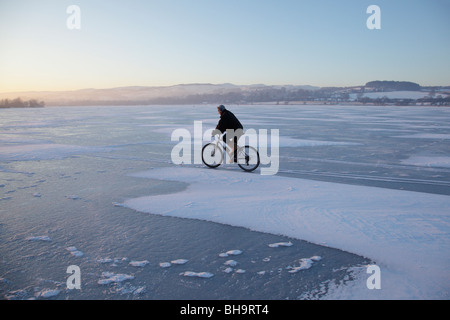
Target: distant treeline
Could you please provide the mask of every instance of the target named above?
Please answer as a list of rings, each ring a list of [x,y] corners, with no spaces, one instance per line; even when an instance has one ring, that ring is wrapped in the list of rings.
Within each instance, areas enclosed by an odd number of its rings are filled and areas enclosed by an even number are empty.
[[[39,101],[35,99],[26,100],[22,100],[19,96],[19,98],[13,99],[4,99],[0,100],[0,108],[31,108],[44,107],[45,105],[44,101]]]
[[[403,81],[372,81],[367,83],[366,83],[365,87],[368,88],[376,89],[376,91],[420,91],[422,87],[418,84],[413,82]]]
[[[374,98],[366,97],[359,95],[355,98],[350,98],[350,94],[346,92],[340,93],[333,93],[326,90],[320,90],[305,92],[300,91],[287,93],[276,89],[274,91],[268,92],[261,92],[250,95],[245,95],[237,93],[217,94],[192,95],[185,97],[175,97],[157,98],[149,100],[114,100],[92,101],[81,100],[63,104],[66,106],[118,106],[125,105],[129,106],[138,105],[185,105],[189,104],[193,105],[204,104],[254,104],[270,102],[282,105],[295,104],[301,103],[305,104],[309,103],[318,104],[341,104],[382,105],[397,105],[401,106],[414,105],[450,106],[450,96],[435,95],[417,99],[400,99],[384,97]]]
[[[356,102],[364,105],[368,104],[384,106],[385,105],[410,106],[418,105],[433,106],[450,106],[450,96],[445,97],[438,95],[435,97],[428,96],[423,98],[417,99],[409,99],[405,98],[401,99],[391,99],[387,97],[372,98],[366,97],[357,98]]]

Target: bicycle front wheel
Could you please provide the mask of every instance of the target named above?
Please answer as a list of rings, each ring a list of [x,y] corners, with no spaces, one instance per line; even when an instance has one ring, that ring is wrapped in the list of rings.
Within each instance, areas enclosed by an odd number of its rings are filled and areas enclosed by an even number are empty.
[[[215,144],[213,143],[209,143],[202,148],[202,160],[205,165],[211,168],[215,168],[221,165],[223,158],[223,153],[221,149]]]
[[[245,171],[250,172],[254,171],[259,165],[260,163],[260,159],[258,151],[253,147],[249,146],[246,146],[238,148],[237,161],[239,167]]]

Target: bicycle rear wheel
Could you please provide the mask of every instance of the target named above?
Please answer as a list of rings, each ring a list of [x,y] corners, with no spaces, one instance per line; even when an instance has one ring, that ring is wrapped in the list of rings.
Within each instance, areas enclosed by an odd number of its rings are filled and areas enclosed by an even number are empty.
[[[237,161],[239,167],[245,171],[250,172],[254,171],[258,167],[260,163],[260,159],[258,151],[253,147],[249,146],[246,146],[238,148]]]
[[[221,149],[215,144],[213,143],[209,143],[202,148],[202,160],[205,165],[211,168],[215,168],[221,165],[221,164],[223,160],[223,153]]]

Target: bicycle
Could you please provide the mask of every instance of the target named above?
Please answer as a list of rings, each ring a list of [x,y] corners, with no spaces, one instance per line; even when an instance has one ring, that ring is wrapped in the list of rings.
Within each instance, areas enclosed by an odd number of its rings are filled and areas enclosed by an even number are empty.
[[[218,133],[215,137],[217,141],[206,144],[202,149],[202,160],[205,165],[211,168],[216,168],[220,166],[223,162],[224,158],[224,154],[222,150],[226,151],[232,160],[234,155],[232,152],[233,150],[222,139],[224,134],[220,135]],[[237,147],[237,163],[240,168],[247,172],[251,172],[258,168],[260,163],[260,159],[259,152],[253,147],[248,145]]]

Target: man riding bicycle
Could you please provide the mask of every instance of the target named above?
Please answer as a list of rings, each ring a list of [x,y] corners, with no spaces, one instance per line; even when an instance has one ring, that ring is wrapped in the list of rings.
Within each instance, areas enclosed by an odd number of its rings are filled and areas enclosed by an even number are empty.
[[[226,132],[223,137],[223,141],[231,148],[234,155],[234,162],[237,162],[237,152],[234,151],[237,150],[237,143],[239,139],[243,134],[243,126],[233,113],[225,108],[225,106],[221,105],[217,107],[218,112],[220,115],[220,119],[217,125],[215,130],[213,132],[213,136],[218,129],[222,133]],[[234,142],[232,147],[231,144],[232,142]]]

